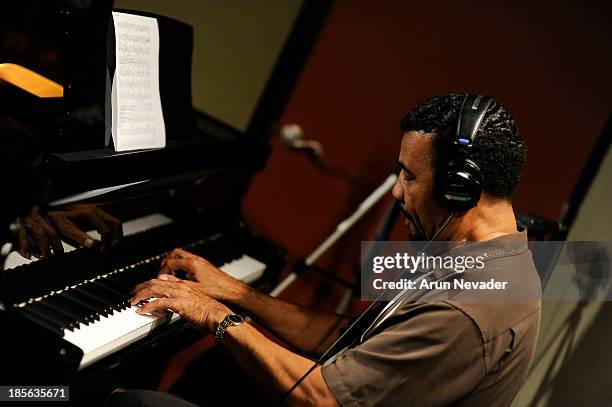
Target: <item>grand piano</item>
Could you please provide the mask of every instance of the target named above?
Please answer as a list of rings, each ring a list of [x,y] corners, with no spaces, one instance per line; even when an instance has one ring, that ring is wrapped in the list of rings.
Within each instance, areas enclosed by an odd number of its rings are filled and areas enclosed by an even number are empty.
[[[121,368],[146,355],[171,354],[201,335],[173,313],[147,317],[135,313],[129,299],[133,286],[156,276],[162,259],[174,248],[181,247],[208,259],[227,273],[263,290],[273,287],[285,263],[283,249],[250,230],[241,216],[241,201],[254,174],[263,169],[270,150],[268,141],[330,6],[328,1],[299,1],[295,19],[246,127],[234,126],[192,106],[191,64],[194,28],[175,19],[140,11],[127,12],[157,17],[160,31],[160,91],[166,129],[166,148],[118,152],[105,144],[105,77],[111,63],[109,33],[110,1],[101,1],[84,8],[69,7],[70,2],[39,2],[40,9],[30,8],[32,2],[12,2],[3,15],[13,20],[3,25],[2,38],[15,34],[40,45],[24,53],[3,49],[3,60],[21,64],[53,79],[63,87],[64,97],[41,99],[0,78],[0,114],[14,119],[40,140],[43,158],[33,171],[39,181],[30,188],[44,186],[46,199],[40,210],[47,213],[76,204],[92,204],[121,221],[123,237],[115,248],[102,251],[97,241],[91,249],[63,242],[63,248],[46,257],[26,259],[17,252],[18,243],[5,260],[1,287],[2,364],[0,384],[59,384],[75,386],[75,395],[87,392],[76,388],[100,372]],[[58,57],[41,64],[38,52]]]

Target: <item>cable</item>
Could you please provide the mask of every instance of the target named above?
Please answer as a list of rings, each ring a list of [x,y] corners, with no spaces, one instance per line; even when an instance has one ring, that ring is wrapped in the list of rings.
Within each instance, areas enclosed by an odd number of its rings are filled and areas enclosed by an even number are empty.
[[[306,373],[299,378],[290,389],[288,389],[278,401],[275,405],[279,405],[284,402],[287,398],[316,368],[322,361],[326,359],[329,353],[346,337],[370,310],[388,293],[389,288],[382,293],[369,305],[367,309],[360,314],[358,318],[355,319],[338,339],[316,360]],[[454,213],[450,213],[440,228],[426,244],[420,253],[424,253],[432,243],[448,225],[454,216]],[[403,274],[398,277],[398,281],[403,275]]]

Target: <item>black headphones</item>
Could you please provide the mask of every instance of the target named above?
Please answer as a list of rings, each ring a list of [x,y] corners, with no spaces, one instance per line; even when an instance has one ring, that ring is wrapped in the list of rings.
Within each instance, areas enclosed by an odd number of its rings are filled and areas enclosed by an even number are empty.
[[[470,157],[470,150],[473,144],[481,122],[494,99],[480,95],[468,94],[463,102],[459,115],[456,134],[453,141],[454,154],[452,159],[438,171],[435,182],[434,193],[442,206],[452,212],[464,212],[475,206],[479,200],[483,186],[483,177],[479,167]]]

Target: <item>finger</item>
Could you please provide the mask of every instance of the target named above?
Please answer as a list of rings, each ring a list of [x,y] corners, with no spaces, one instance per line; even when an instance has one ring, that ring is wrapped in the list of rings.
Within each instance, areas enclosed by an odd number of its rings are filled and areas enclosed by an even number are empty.
[[[148,288],[151,283],[152,280],[148,280],[148,281],[141,283],[137,285],[133,288],[131,293],[134,294],[137,292],[142,290]]]
[[[174,258],[181,258],[181,257],[177,252],[178,249],[173,249],[170,253],[163,258],[161,262],[161,267],[164,267],[166,263],[167,259]]]
[[[72,212],[75,214],[73,216],[89,224],[101,235],[101,239],[104,247],[108,246],[109,236],[111,233],[111,229],[102,216],[103,211],[95,204],[74,205]]]
[[[49,242],[49,245],[52,250],[54,254],[60,254],[64,252],[63,246],[55,228],[52,225],[52,224],[45,219],[41,217],[39,225],[42,229],[46,235]]]
[[[102,246],[102,250],[105,251],[110,248],[112,243],[113,237],[113,231],[110,225],[106,224],[103,220],[98,213],[100,211],[96,211],[91,216],[90,220],[96,230],[101,236]]]
[[[165,281],[180,281],[182,280],[173,275],[169,274],[162,274],[158,276],[158,279]]]
[[[170,253],[175,255],[175,257],[190,258],[196,258],[200,257],[196,255],[181,248],[176,248]]]
[[[117,246],[123,235],[122,224],[120,220],[109,214],[96,206],[92,215],[92,221],[95,225],[96,228],[102,237],[102,251],[107,251],[112,248]]]
[[[29,245],[29,240],[28,242],[26,231],[24,226],[23,225],[18,228],[17,235],[20,249],[19,251],[22,256],[27,259],[31,259],[31,253]]]
[[[160,268],[158,272],[158,276],[162,274],[166,274],[175,275],[174,270],[173,270],[168,266],[167,266],[165,262],[163,262],[160,264]]]
[[[146,281],[135,286],[133,290],[132,291],[133,294],[139,291],[147,289],[151,289],[152,286],[161,281],[158,279],[151,279],[147,281]]]
[[[153,289],[147,288],[146,288],[135,292],[130,301],[131,304],[134,305],[138,304],[143,301],[147,300],[153,297],[159,298],[163,297],[159,293],[157,297]]]
[[[152,313],[156,311],[169,309],[173,311],[177,308],[176,303],[178,302],[174,299],[170,298],[157,298],[153,301],[151,301],[139,307],[136,312],[140,314],[147,314]]]
[[[180,248],[174,248],[162,261],[162,266],[164,265],[167,259],[175,258],[181,258],[188,259],[199,258],[199,256],[193,254]]]
[[[64,249],[60,238],[55,229],[49,225],[48,228],[45,228],[50,244],[51,247],[53,251],[53,254],[60,254],[64,253]]]
[[[50,245],[49,240],[46,234],[42,229],[35,230],[37,231],[32,230],[32,235],[42,257],[48,257],[51,253]]]
[[[159,298],[164,297],[170,297],[177,296],[179,290],[174,286],[178,283],[174,282],[157,280],[151,280],[149,285],[135,292],[131,300],[131,304],[136,304],[142,301],[151,297],[155,297]]]
[[[170,275],[174,276],[175,274],[175,272],[168,267],[162,265],[160,268],[159,272],[158,270],[158,278],[163,275]]]
[[[24,219],[24,227],[26,230],[26,235],[29,235],[30,239],[34,241],[27,246],[31,247],[35,246],[38,250],[38,253],[45,257],[51,254],[51,251],[49,239],[47,235],[48,227],[48,221],[38,213],[33,211]]]
[[[63,216],[49,214],[50,218],[62,235],[78,243],[79,245],[84,246],[89,248],[93,247],[94,243],[93,238],[83,231],[78,228],[79,227],[67,218]]]
[[[99,215],[103,222],[109,226],[111,233],[112,242],[117,242],[123,237],[123,233],[122,222],[117,218],[101,209],[99,209]]]
[[[162,266],[160,270],[164,274],[168,274],[175,271],[180,270],[184,271],[189,274],[193,274],[196,270],[193,270],[193,263],[192,259],[182,258],[166,258],[165,262]]]

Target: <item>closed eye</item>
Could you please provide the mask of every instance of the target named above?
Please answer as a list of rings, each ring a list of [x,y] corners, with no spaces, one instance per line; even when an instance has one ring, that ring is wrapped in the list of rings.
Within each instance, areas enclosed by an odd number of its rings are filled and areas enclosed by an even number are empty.
[[[401,162],[398,162],[398,166],[401,170],[403,173],[403,177],[405,181],[411,181],[415,179],[414,173],[409,170],[406,165]]]

